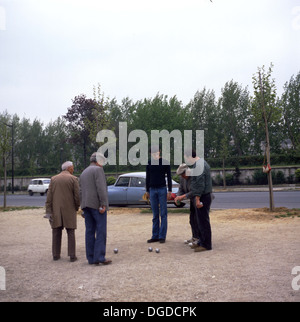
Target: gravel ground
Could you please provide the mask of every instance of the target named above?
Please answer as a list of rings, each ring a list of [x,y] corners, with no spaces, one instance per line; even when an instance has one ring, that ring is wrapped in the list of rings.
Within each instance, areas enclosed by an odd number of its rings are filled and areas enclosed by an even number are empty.
[[[197,254],[182,242],[191,236],[188,214],[170,213],[167,240],[165,244],[151,244],[160,248],[160,254],[148,252],[147,239],[151,237],[152,217],[150,213],[140,213],[140,209],[126,208],[112,208],[108,215],[107,258],[112,259],[113,263],[107,266],[88,265],[85,256],[84,231],[84,221],[79,215],[76,236],[78,261],[71,263],[67,255],[66,232],[63,232],[62,257],[59,261],[53,261],[51,251],[51,229],[47,220],[43,218],[44,208],[0,213],[0,265],[6,269],[6,290],[0,290],[0,301],[109,301],[113,302],[134,301],[184,302],[189,301],[300,301],[300,291],[293,290],[292,281],[295,276],[291,274],[293,268],[300,265],[300,217],[275,218],[275,213],[271,214],[261,209],[229,210],[211,211],[211,219],[213,238],[213,250]],[[113,248],[118,248],[118,254],[114,254]]]

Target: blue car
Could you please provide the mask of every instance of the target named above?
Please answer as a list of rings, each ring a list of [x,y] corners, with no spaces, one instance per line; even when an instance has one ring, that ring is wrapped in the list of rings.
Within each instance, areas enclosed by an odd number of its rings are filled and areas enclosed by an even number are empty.
[[[110,205],[129,205],[148,204],[148,201],[143,200],[143,196],[146,191],[146,172],[137,172],[133,173],[129,173],[120,175],[114,185],[108,186],[108,197]],[[174,204],[178,207],[184,206],[184,202],[180,205],[175,204],[174,199],[179,188],[179,184],[172,180],[172,200],[168,200],[168,203]]]

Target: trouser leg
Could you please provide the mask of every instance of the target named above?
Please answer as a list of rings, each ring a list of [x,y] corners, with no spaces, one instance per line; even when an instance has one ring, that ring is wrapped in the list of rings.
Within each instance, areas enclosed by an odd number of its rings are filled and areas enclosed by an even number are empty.
[[[158,239],[159,237],[160,220],[159,219],[159,201],[158,196],[157,189],[153,188],[150,188],[150,201],[153,214],[152,224],[153,222],[152,229],[152,239]]]
[[[196,200],[192,199],[190,201],[190,224],[192,232],[192,237],[195,238],[199,239],[199,235],[200,235],[198,227],[197,218],[196,210],[195,201]]]
[[[211,200],[211,196],[212,195],[208,194],[201,197],[201,202],[203,203],[203,207],[201,208],[196,208],[197,218],[198,227],[199,231],[199,240],[198,245],[199,245],[207,249],[212,249],[211,232],[211,228],[209,215]]]
[[[86,250],[86,257],[89,263],[90,264],[94,264],[94,252],[95,238],[96,228],[96,224],[93,217],[91,208],[85,208],[84,210],[85,222],[86,230],[85,234]]]
[[[67,230],[68,240],[68,256],[70,256],[70,258],[75,258],[76,256],[76,246],[75,233],[75,229],[65,229]]]
[[[166,239],[168,222],[167,219],[167,189],[165,188],[160,188],[159,191],[158,196],[159,200],[160,210],[161,222],[159,230],[159,239]]]
[[[53,228],[52,231],[52,254],[55,259],[59,258],[61,253],[61,247],[62,233],[63,227],[59,227],[57,228]]]
[[[100,214],[98,210],[94,210],[94,219],[96,223],[96,237],[94,247],[94,263],[103,262],[107,259],[105,258],[106,252],[107,229],[107,214],[106,210],[103,214]]]

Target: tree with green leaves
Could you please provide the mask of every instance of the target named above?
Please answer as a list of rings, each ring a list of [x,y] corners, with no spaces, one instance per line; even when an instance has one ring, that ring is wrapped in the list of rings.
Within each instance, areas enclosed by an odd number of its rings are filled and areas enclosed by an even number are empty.
[[[87,154],[92,153],[91,149],[91,140],[90,136],[91,132],[91,128],[90,125],[93,120],[95,107],[97,103],[94,99],[89,99],[83,94],[75,97],[72,101],[72,106],[68,109],[67,113],[63,116],[67,123],[70,135],[69,142],[74,145],[74,149],[79,150],[79,152],[82,148],[82,152],[83,162],[84,169],[87,165]]]
[[[300,72],[295,76],[293,75],[289,81],[285,83],[284,87],[284,91],[281,98],[280,102],[280,106],[282,111],[283,119],[283,130],[286,137],[291,140],[292,148],[293,150],[297,150],[300,154],[300,133],[299,129],[300,119]]]
[[[220,108],[216,102],[215,93],[213,90],[208,90],[207,91],[205,87],[202,91],[197,91],[193,98],[187,106],[188,111],[190,112],[189,116],[190,120],[191,128],[193,132],[197,130],[204,130],[204,137],[205,141],[204,148],[204,157],[217,157],[217,148],[221,139],[220,132]]]
[[[230,82],[226,82],[225,86],[222,89],[220,100],[221,114],[221,126],[223,133],[227,135],[227,140],[232,142],[233,154],[240,156],[244,155],[246,152],[249,144],[248,133],[249,108],[250,102],[249,93],[246,87],[244,90],[238,83],[231,80]]]

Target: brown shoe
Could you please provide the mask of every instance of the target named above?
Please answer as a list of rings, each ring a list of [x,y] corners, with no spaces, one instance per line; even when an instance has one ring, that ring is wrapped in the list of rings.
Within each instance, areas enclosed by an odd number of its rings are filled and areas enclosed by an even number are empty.
[[[196,243],[192,243],[192,245],[190,245],[191,249],[195,249],[199,247],[202,247],[200,246]]]
[[[111,264],[112,262],[112,260],[106,259],[105,261],[101,262],[100,263],[100,264],[107,265]]]
[[[197,245],[198,246],[194,248],[194,252],[199,252],[205,251],[209,250],[204,247]]]

